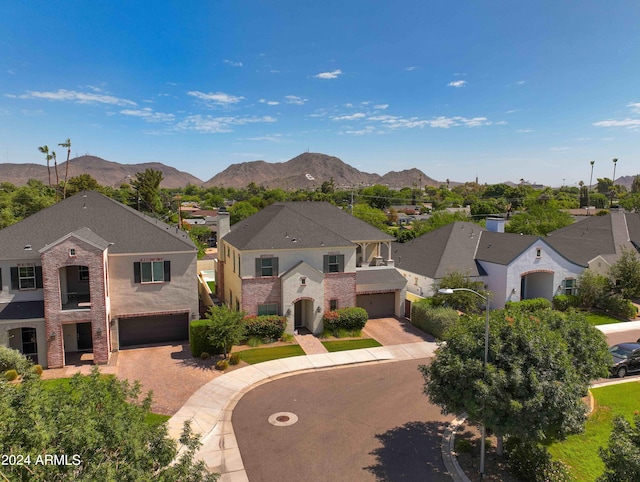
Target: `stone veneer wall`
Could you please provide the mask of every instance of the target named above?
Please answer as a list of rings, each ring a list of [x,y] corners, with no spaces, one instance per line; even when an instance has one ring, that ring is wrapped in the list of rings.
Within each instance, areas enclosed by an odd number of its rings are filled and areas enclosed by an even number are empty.
[[[248,314],[253,315],[257,314],[259,304],[277,304],[279,308],[279,312],[282,312],[281,281],[278,277],[269,277],[267,278],[254,278],[242,280],[242,304],[241,308]]]
[[[69,324],[91,322],[92,332],[94,363],[99,364],[108,363],[111,349],[110,336],[110,329],[107,319],[105,280],[105,252],[74,237],[70,237],[42,252],[41,257],[43,276],[44,304],[47,346],[47,359],[49,368],[63,367],[65,363],[62,325]],[[65,266],[88,266],[89,272],[89,285],[91,300],[91,308],[87,310],[62,310],[61,299],[61,291],[59,270]],[[69,256],[72,248],[76,250],[76,256]]]

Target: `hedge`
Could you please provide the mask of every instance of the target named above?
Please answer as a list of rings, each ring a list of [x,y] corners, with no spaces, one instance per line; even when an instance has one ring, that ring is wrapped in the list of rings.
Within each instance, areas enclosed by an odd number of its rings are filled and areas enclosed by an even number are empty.
[[[552,309],[552,302],[544,298],[535,298],[533,299],[529,299],[523,300],[516,302],[507,302],[505,305],[505,311],[518,311],[533,312],[541,310]]]
[[[565,311],[571,308],[580,308],[580,299],[577,297],[579,296],[562,294],[563,295],[557,295],[553,297],[553,306],[555,310],[561,311]]]
[[[606,296],[601,298],[597,301],[596,306],[604,311],[617,316],[628,319],[634,318],[637,314],[637,309],[633,303],[619,295],[615,294],[614,295]]]
[[[263,315],[259,316],[253,315],[243,318],[243,323],[245,327],[245,334],[246,338],[253,338],[277,340],[282,336],[286,328],[287,322],[286,317],[275,315]]]
[[[25,375],[30,372],[32,364],[24,355],[17,350],[8,347],[0,346],[0,373],[4,373],[8,370],[14,369],[20,375]]]
[[[368,314],[365,309],[358,307],[348,307],[337,310],[325,312],[323,319],[324,329],[335,332],[341,329],[349,331],[359,331],[363,329],[368,319]]]
[[[459,315],[457,311],[451,308],[441,307],[433,307],[427,302],[420,301],[412,303],[411,312],[411,323],[426,333],[430,334],[436,338],[440,339],[444,339],[446,335],[446,331],[458,321]]]
[[[208,341],[207,326],[210,320],[206,319],[202,319],[200,320],[194,320],[190,322],[190,344],[191,352],[193,357],[200,357],[203,352],[211,354],[219,354],[224,351],[220,348],[215,347]]]

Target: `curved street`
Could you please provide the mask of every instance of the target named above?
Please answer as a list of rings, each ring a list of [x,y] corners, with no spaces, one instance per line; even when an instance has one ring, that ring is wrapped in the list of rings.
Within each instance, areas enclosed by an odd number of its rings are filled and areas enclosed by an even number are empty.
[[[287,377],[258,386],[245,394],[234,409],[232,423],[248,477],[251,482],[277,482],[291,480],[330,480],[334,481],[415,480],[450,481],[442,460],[440,445],[447,423],[454,417],[441,415],[438,408],[428,403],[427,397],[422,393],[423,381],[418,365],[428,363],[428,358],[306,373]],[[280,412],[289,412],[298,416],[298,422],[288,426],[274,426],[269,421],[270,416]]]

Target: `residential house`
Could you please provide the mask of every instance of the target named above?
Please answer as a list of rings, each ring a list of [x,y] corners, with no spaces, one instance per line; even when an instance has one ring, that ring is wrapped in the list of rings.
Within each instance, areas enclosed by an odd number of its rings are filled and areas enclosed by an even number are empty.
[[[186,233],[157,219],[145,215],[96,192],[81,192],[0,231],[0,343],[18,349],[42,365],[51,368],[64,366],[69,353],[80,352],[92,353],[94,363],[107,363],[112,353],[122,346],[188,339],[188,322],[198,316],[197,250]]]
[[[389,254],[393,237],[352,216],[343,210],[328,203],[310,202],[288,202],[272,204],[254,215],[232,226],[231,231],[219,241],[218,252],[217,294],[219,299],[232,308],[256,315],[271,314],[285,315],[288,320],[287,333],[304,327],[316,334],[323,330],[322,320],[324,312],[350,306],[362,306],[372,316],[401,316],[404,299],[405,280],[395,269],[393,259],[382,257],[383,245]]]

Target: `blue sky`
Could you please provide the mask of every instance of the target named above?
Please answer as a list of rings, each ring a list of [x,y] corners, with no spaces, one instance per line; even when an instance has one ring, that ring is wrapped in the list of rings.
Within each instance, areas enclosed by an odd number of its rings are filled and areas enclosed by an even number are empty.
[[[124,2],[4,0],[0,22],[0,162],[45,162],[37,147],[46,144],[51,147],[71,137],[73,155],[90,154],[121,163],[162,162],[206,180],[233,163],[256,160],[281,163],[307,150],[333,155],[363,171],[380,173],[417,167],[436,180],[496,182],[525,180],[556,186],[589,180],[590,161],[595,159],[594,178],[613,176],[612,158],[618,158],[616,176],[640,174],[640,3],[631,1],[429,1],[323,0]]]

